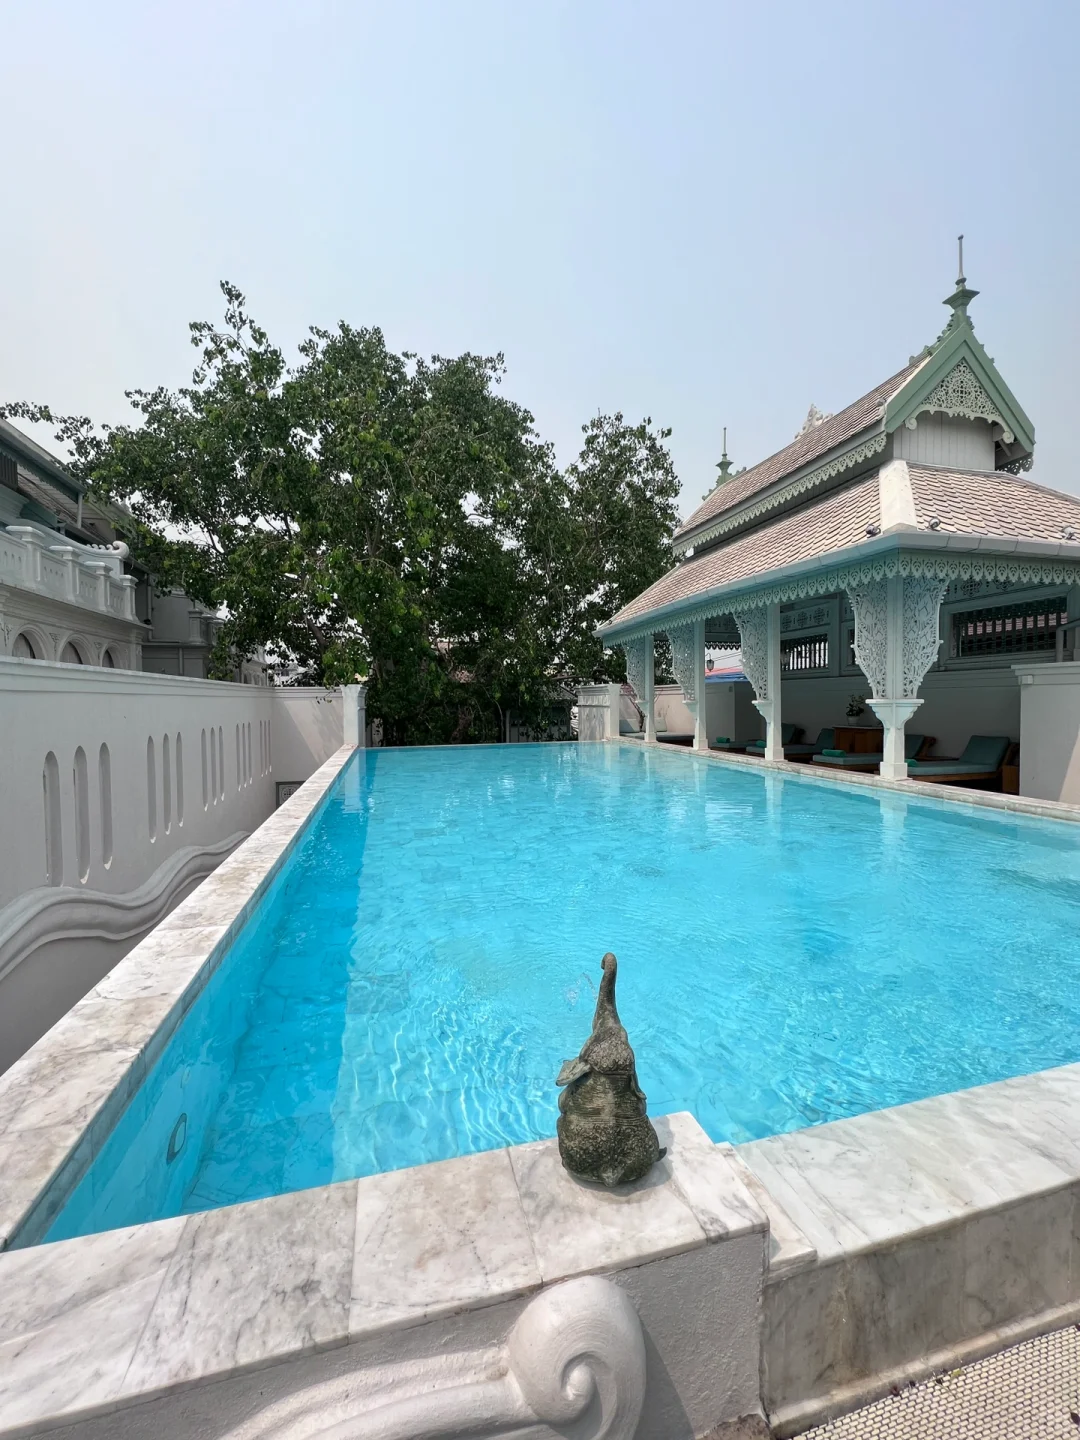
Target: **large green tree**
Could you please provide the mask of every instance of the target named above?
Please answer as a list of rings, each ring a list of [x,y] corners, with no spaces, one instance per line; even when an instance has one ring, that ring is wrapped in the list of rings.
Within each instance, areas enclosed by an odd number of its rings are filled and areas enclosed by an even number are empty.
[[[561,472],[527,411],[500,393],[503,357],[422,358],[390,352],[379,329],[311,330],[293,367],[246,312],[242,294],[225,284],[225,323],[191,325],[200,360],[189,387],[128,392],[138,417],[134,425],[96,426],[84,416],[55,416],[47,406],[13,403],[0,413],[52,423],[94,497],[121,504],[134,554],[162,586],[176,585],[226,616],[215,661],[219,674],[259,645],[296,681],[331,684],[362,675],[369,683],[369,713],[382,719],[388,742],[415,743],[499,737],[509,711],[539,726],[559,684],[622,677],[621,658],[604,652],[593,629],[670,565],[677,485],[663,430],[602,415],[586,424],[580,458]]]

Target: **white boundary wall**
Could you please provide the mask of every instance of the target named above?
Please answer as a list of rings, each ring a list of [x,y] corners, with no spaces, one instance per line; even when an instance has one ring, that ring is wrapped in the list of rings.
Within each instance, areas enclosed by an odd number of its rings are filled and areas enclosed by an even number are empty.
[[[621,688],[618,683],[608,683],[581,687],[577,694],[578,716],[578,739],[586,743],[618,738]]]
[[[0,657],[0,1072],[61,1015],[274,809],[276,781],[304,782],[343,742],[342,692],[270,688]]]
[[[1015,665],[1019,689],[1021,714],[1020,793],[1028,797],[1080,804],[1080,663],[1065,662],[1056,664]]]

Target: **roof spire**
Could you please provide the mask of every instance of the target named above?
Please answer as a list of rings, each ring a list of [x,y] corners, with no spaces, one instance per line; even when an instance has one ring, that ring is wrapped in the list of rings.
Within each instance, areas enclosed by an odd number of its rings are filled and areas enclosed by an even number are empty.
[[[946,328],[948,330],[955,328],[962,321],[970,323],[966,308],[979,292],[968,287],[963,270],[963,234],[958,239],[959,270],[955,291],[942,302],[952,309],[953,314]]]
[[[719,484],[723,483],[729,478],[731,467],[731,463],[728,457],[726,449],[726,443],[727,427],[723,426],[723,451],[721,460],[717,464],[717,468],[720,473]]]

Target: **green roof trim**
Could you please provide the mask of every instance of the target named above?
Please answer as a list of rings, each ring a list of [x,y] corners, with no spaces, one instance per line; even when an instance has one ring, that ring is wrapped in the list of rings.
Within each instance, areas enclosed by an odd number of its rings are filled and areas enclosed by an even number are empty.
[[[1009,463],[1031,457],[1035,443],[1034,426],[1002,378],[993,361],[975,335],[966,311],[957,311],[947,327],[938,346],[930,354],[928,361],[888,402],[884,419],[884,430],[891,433],[926,409],[926,401],[963,362],[991,404],[968,407],[930,406],[973,418],[999,419],[1008,433],[999,443]]]

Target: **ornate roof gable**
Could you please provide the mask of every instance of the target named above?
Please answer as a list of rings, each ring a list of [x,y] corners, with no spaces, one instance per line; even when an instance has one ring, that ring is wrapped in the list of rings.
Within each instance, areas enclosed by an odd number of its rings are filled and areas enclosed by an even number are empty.
[[[885,410],[884,429],[890,433],[925,412],[936,412],[959,418],[982,419],[1000,425],[1003,431],[998,440],[999,469],[1030,469],[1034,445],[1034,427],[1000,375],[994,363],[974,333],[965,306],[954,315],[936,347],[929,354],[926,365],[892,396]]]
[[[718,485],[675,534],[675,550],[681,553],[755,526],[802,496],[827,488],[837,478],[853,478],[884,452],[890,435],[905,423],[911,425],[922,412],[937,412],[961,418],[983,419],[1001,426],[1002,434],[997,441],[998,467],[1014,473],[1031,468],[1035,430],[974,333],[966,307],[978,292],[969,288],[961,272],[955,290],[944,303],[954,312],[937,341],[911,360],[907,367],[845,410],[802,429],[796,440],[772,457]]]

